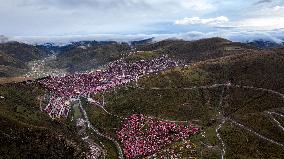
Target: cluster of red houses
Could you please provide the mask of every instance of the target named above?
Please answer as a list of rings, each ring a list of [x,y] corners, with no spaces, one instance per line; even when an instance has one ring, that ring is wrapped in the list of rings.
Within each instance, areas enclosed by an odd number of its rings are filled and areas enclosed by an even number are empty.
[[[188,138],[193,135],[199,132],[199,129],[191,126],[192,125],[186,125],[178,124],[170,122],[160,121],[154,119],[140,114],[134,114],[125,120],[121,129],[117,132],[117,136],[123,146],[123,150],[126,157],[130,159],[135,158],[141,156],[148,156],[153,154],[157,152],[167,145],[171,144],[171,143],[179,140]]]
[[[142,60],[135,62],[125,62],[125,60],[121,59],[108,64],[104,70],[100,70],[93,72],[83,73],[79,73],[68,75],[61,77],[51,77],[44,79],[40,80],[39,83],[49,90],[53,95],[51,98],[49,103],[44,110],[53,118],[63,116],[67,116],[69,111],[69,106],[65,103],[72,98],[83,97],[88,97],[92,94],[100,93],[121,85],[126,84],[132,81],[137,81],[139,77],[140,77],[146,74],[157,72],[173,67],[177,66],[179,63],[165,55],[151,60]]]

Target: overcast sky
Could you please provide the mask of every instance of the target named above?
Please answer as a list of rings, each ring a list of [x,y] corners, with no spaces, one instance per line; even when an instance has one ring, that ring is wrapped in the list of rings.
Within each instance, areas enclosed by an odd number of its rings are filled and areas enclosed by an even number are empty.
[[[10,38],[23,39],[57,39],[69,37],[80,39],[88,38],[115,39],[124,38],[147,37],[155,36],[160,38],[175,37],[189,39],[196,39],[205,37],[218,36],[236,40],[244,38],[253,38],[264,37],[273,39],[276,41],[284,37],[284,0],[0,0],[0,35],[4,35]]]

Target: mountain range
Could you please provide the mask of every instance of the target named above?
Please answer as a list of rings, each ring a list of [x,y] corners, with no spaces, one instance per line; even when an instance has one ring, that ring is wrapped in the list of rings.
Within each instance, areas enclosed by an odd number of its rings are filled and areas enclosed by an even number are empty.
[[[205,40],[190,41],[178,40],[166,40],[155,42],[153,38],[137,41],[133,41],[129,44],[125,43],[120,43],[113,41],[83,41],[75,42],[62,46],[58,46],[51,43],[47,43],[42,45],[32,45],[16,42],[0,43],[0,50],[1,58],[0,62],[1,66],[0,77],[7,77],[18,76],[26,73],[29,69],[27,65],[28,62],[37,60],[52,54],[56,54],[58,59],[49,64],[55,68],[65,68],[72,72],[78,71],[82,71],[99,66],[118,58],[122,54],[129,51],[134,46],[136,50],[145,51],[149,50],[169,54],[191,61],[218,57],[231,54],[236,54],[243,51],[259,51],[266,48],[277,48],[283,46],[274,42],[261,40],[244,43],[234,42],[219,38],[213,38]]]
[[[82,72],[103,68],[105,64],[124,57],[128,62],[149,60],[164,55],[186,64],[142,77],[138,81],[94,96],[93,98],[99,101],[105,101],[104,109],[93,105],[85,99],[81,99],[90,123],[101,133],[109,137],[105,138],[90,131],[90,139],[105,146],[106,158],[118,158],[119,154],[115,143],[117,130],[121,128],[122,120],[133,114],[141,114],[171,121],[189,121],[200,128],[201,133],[188,139],[195,145],[194,150],[188,151],[179,147],[183,142],[177,142],[166,147],[164,151],[160,151],[157,156],[164,156],[168,149],[177,149],[184,157],[207,158],[232,158],[283,158],[283,139],[284,72],[284,49],[283,45],[263,41],[244,43],[234,42],[220,38],[211,38],[193,41],[175,40],[171,39],[155,42],[151,39],[133,42],[132,45],[110,41],[105,42],[89,41],[76,42],[65,46],[56,46],[52,44],[38,45],[30,45],[16,42],[0,43],[0,52],[1,76],[6,82],[0,85],[0,141],[7,144],[0,144],[0,155],[5,158],[85,158],[88,148],[77,132],[77,128],[74,119],[81,111],[73,108],[67,118],[53,120],[41,110],[43,106],[48,104],[48,91],[37,82],[37,77],[27,80],[9,83],[6,78],[21,77],[31,70],[29,63],[36,61],[41,61],[51,56],[56,56],[41,66],[56,69],[65,69],[67,73]],[[139,158],[146,158],[146,155]]]

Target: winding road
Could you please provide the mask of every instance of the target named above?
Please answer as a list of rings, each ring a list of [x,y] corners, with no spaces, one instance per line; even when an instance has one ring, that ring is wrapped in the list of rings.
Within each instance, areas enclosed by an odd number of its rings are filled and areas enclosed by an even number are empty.
[[[232,119],[228,118],[227,119],[227,120],[236,125],[237,126],[238,126],[257,136],[262,139],[270,142],[279,146],[284,147],[284,146],[283,144],[268,138],[260,134],[245,126],[239,123]]]
[[[265,113],[269,114],[268,115],[277,126],[284,132],[284,128],[279,121],[274,118],[273,114],[275,114],[274,112],[266,111]],[[283,115],[279,114],[280,115],[281,115],[282,118],[283,116]],[[277,114],[279,113],[275,113]]]
[[[230,83],[226,83],[222,84],[216,84],[204,86],[199,86],[179,88],[165,88],[153,87],[149,88],[137,87],[136,88],[140,89],[161,90],[169,90],[176,89],[187,90],[206,89],[223,87],[222,92],[220,96],[218,112],[218,118],[222,120],[215,130],[217,138],[221,143],[221,158],[224,159],[225,157],[226,151],[226,147],[225,143],[222,139],[222,137],[219,131],[223,128],[222,127],[227,121],[232,123],[237,126],[257,136],[262,139],[282,147],[284,147],[283,143],[278,142],[268,138],[256,132],[240,123],[239,123],[232,119],[228,117],[224,117],[223,112],[223,101],[225,93],[225,89],[230,87],[235,88],[241,88],[252,89],[257,91],[261,91],[274,94],[283,98],[284,100],[284,94],[281,93],[273,90],[263,88],[259,88],[251,86],[246,86],[234,85]],[[86,112],[82,106],[80,99],[79,101],[79,106],[82,111],[83,114],[88,127],[89,128],[95,132],[96,134],[113,142],[116,146],[119,154],[119,159],[123,159],[124,157],[122,149],[119,144],[116,140],[99,132],[97,129],[92,126],[89,120]],[[96,105],[108,114],[116,117],[121,119],[125,119],[124,117],[113,114],[106,110],[104,105],[102,105],[96,101],[88,97],[88,101]],[[284,127],[272,116],[272,114],[277,115],[281,117],[284,117],[284,115],[274,112],[267,111],[264,113],[267,113],[276,124],[284,131]],[[189,121],[175,121],[153,117],[153,118],[169,122],[182,123],[191,122]]]
[[[122,149],[117,141],[114,139],[101,133],[93,126],[89,120],[89,119],[86,112],[81,103],[81,100],[79,100],[79,106],[82,112],[88,127],[89,128],[92,130],[98,135],[111,141],[114,143],[118,151],[119,157],[119,159],[124,159],[124,157]]]
[[[84,119],[83,118],[81,113],[79,110],[78,114],[79,112],[81,116],[74,120],[76,120],[76,126],[78,130],[78,135],[81,136],[82,140],[88,145],[89,149],[90,150],[88,156],[87,154],[87,158],[92,159],[106,158],[105,157],[105,151],[97,144],[90,138],[86,130],[87,128],[87,121]],[[71,103],[73,104],[73,108],[78,107],[79,107],[80,102],[78,100]]]
[[[220,96],[219,105],[218,115],[217,118],[219,117],[221,120],[221,122],[215,130],[216,134],[216,135],[218,139],[221,143],[221,159],[224,159],[224,157],[226,153],[226,147],[224,142],[221,136],[220,131],[223,125],[225,124],[226,120],[224,117],[223,112],[223,102],[225,91],[225,87],[226,89],[225,85],[222,90],[222,92]]]
[[[284,94],[271,89],[261,88],[250,86],[232,85],[234,84],[228,83],[225,83],[221,84],[216,84],[204,86],[182,87],[184,88],[167,88],[153,87],[147,88],[141,87],[137,87],[135,88],[146,90],[171,90],[175,89],[180,90],[187,90],[206,89],[223,87],[223,89],[220,97],[219,106],[218,116],[221,120],[221,122],[215,130],[217,138],[221,142],[222,146],[221,157],[223,159],[225,158],[226,149],[225,144],[219,132],[226,121],[228,121],[245,130],[246,130],[262,139],[277,145],[283,147],[284,144],[273,140],[260,134],[245,126],[240,123],[239,123],[232,119],[223,116],[223,100],[225,89],[230,87],[233,88],[239,88],[252,89],[256,91],[260,91],[268,93],[274,94],[280,97],[284,100]],[[284,117],[284,115],[274,112],[267,111],[264,113],[267,113],[278,127],[282,130],[284,131],[284,128],[279,121],[278,121],[271,115],[277,115],[281,117]],[[182,122],[190,122],[188,121],[179,121]],[[171,121],[174,122],[180,122],[178,121]]]

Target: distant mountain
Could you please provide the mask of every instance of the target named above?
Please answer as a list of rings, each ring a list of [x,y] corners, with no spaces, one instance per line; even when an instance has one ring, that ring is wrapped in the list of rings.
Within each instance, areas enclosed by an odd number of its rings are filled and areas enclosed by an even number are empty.
[[[31,61],[29,60],[39,59],[47,55],[49,53],[40,49],[35,46],[27,44],[16,42],[7,42],[9,43],[4,43],[0,44],[0,51],[1,51],[7,54],[24,62]]]
[[[21,74],[27,70],[27,62],[40,59],[48,55],[48,52],[39,48],[35,46],[17,42],[8,42],[6,43],[1,43],[0,46],[0,77],[6,77],[15,76]]]
[[[225,39],[219,38],[210,38],[208,39],[203,39],[194,41],[174,40],[166,40],[154,43],[143,45],[141,45],[137,46],[137,50],[144,51],[154,51],[159,52],[164,54],[168,54],[174,57],[182,59],[189,62],[212,59],[216,58],[221,57],[249,52],[253,53],[254,52],[258,52],[261,50],[257,48],[256,47],[241,43],[237,42],[233,42]]]
[[[47,114],[41,111],[48,103],[53,92],[49,92],[35,81],[29,81],[17,83],[0,84],[0,103],[1,107],[0,116],[0,139],[4,144],[0,144],[0,153],[2,158],[11,158],[20,156],[22,158],[86,158],[89,141],[102,145],[107,158],[118,158],[120,152],[118,148],[124,145],[118,142],[118,146],[112,142],[119,139],[117,132],[121,129],[125,119],[134,114],[142,114],[157,120],[176,123],[180,121],[185,124],[199,127],[201,132],[185,140],[175,142],[150,155],[162,158],[167,155],[171,156],[176,153],[183,158],[222,158],[222,154],[226,159],[241,158],[284,158],[283,141],[283,123],[284,63],[284,47],[269,49],[261,49],[253,45],[233,42],[222,38],[212,38],[194,41],[172,40],[166,40],[154,43],[142,42],[135,46],[138,51],[127,56],[129,61],[155,58],[161,54],[165,54],[185,61],[189,66],[180,66],[139,78],[136,82],[90,96],[97,101],[105,101],[103,107],[93,105],[82,98],[79,104],[73,101],[68,118],[52,120]],[[31,60],[43,58],[51,52],[57,50],[57,57],[52,66],[56,68],[65,68],[71,72],[96,68],[119,58],[126,53],[132,51],[130,46],[126,43],[108,42],[82,41],[63,46],[57,46],[50,44],[35,46],[17,43],[1,44],[0,55],[0,67],[10,68],[6,73],[13,73],[13,69],[25,70],[25,64]],[[89,130],[80,124],[82,112],[92,127],[89,131],[80,131],[84,129]],[[146,123],[138,130],[146,134],[151,127]],[[178,132],[169,130],[174,135]],[[150,156],[139,156],[139,158],[145,158]],[[81,128],[76,127],[76,122]],[[87,133],[87,137],[81,137]]]
[[[57,45],[56,45],[53,43],[44,43],[46,44],[37,45],[35,46],[47,52],[52,53],[59,52],[61,47]]]
[[[5,36],[4,35],[0,35],[0,43],[4,43],[8,42],[9,39]]]
[[[131,45],[137,46],[135,45],[143,45],[148,44],[153,42],[154,38],[151,38],[142,40],[135,41],[131,41]]]
[[[9,42],[0,44],[0,77],[7,77],[14,76],[25,73],[28,69],[26,64],[30,61],[41,59],[51,54],[57,54],[57,59],[49,63],[48,62],[48,67],[56,69],[64,69],[72,73],[72,72],[83,71],[95,68],[117,59],[121,57],[121,55],[131,51],[131,46],[126,43],[120,43],[113,41],[80,41],[76,42],[73,42],[67,45],[59,46],[52,43],[48,43],[34,46],[32,45],[16,42]],[[136,41],[132,41],[131,44],[137,51],[149,51],[161,54],[167,54],[173,57],[189,62],[195,62],[228,56],[246,53],[259,53],[263,52],[262,48],[277,48],[281,46],[280,44],[262,40],[246,43],[233,42],[222,38],[212,38],[193,41],[189,41],[170,39],[157,42],[153,42],[153,38]]]
[[[274,48],[283,47],[284,41],[281,45],[281,43],[277,43],[272,41],[262,40],[263,39],[259,40],[255,40],[250,42],[247,42],[247,44],[260,48],[266,49],[269,48]]]
[[[122,56],[120,55],[128,52],[131,50],[130,46],[126,43],[120,43],[111,41],[107,41],[101,42],[94,41],[90,42],[79,42],[73,43],[69,45],[63,46],[59,48],[59,53],[57,56],[57,60],[54,62],[52,67],[59,68],[65,68],[70,72],[80,71],[84,71],[90,69],[103,65],[111,61],[118,59],[118,58]]]
[[[85,49],[89,47],[97,46],[102,45],[106,45],[117,44],[117,42],[113,41],[97,41],[93,40],[95,41],[85,41],[71,42],[70,44],[64,45],[57,45],[53,43],[47,43],[39,45],[37,45],[37,47],[49,52],[54,52],[59,54],[63,54],[68,52],[79,47],[80,48]]]
[[[131,50],[130,46],[126,43],[120,43],[113,41],[81,41],[77,42],[73,42],[67,45],[61,46],[56,45],[52,43],[48,43],[40,45],[33,45],[16,42],[12,42],[0,43],[0,77],[13,77],[18,76],[24,74],[29,70],[28,66],[28,62],[37,60],[42,59],[52,54],[56,54],[57,58],[45,65],[51,68],[58,69],[65,69],[71,73],[77,71],[83,71],[97,67],[119,58],[121,54],[129,52]]]

